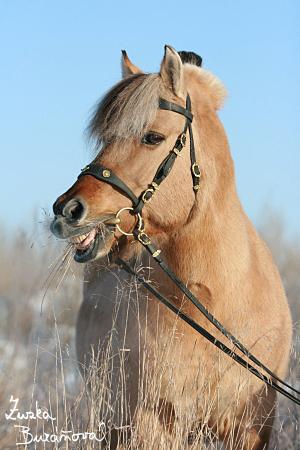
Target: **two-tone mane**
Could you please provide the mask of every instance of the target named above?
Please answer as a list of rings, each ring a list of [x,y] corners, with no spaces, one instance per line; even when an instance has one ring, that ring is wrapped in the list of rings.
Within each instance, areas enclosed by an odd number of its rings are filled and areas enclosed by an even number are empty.
[[[151,74],[137,73],[123,79],[109,90],[97,106],[88,128],[90,136],[94,138],[100,143],[103,141],[108,142],[112,140],[126,140],[134,138],[140,139],[145,131],[153,121],[157,112],[159,103],[159,98],[164,96],[169,97],[170,94],[166,88],[159,74]],[[226,97],[226,91],[223,85],[218,78],[201,67],[202,61],[201,57],[192,52],[187,52],[181,51],[179,54],[184,65],[184,70],[194,72],[200,84],[209,92],[211,97],[217,108],[221,107]]]

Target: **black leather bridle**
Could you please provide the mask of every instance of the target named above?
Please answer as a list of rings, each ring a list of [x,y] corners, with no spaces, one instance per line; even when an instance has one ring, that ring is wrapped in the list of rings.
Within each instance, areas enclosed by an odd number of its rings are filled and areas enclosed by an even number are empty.
[[[260,361],[214,317],[165,263],[161,257],[161,252],[153,243],[145,231],[145,225],[142,215],[142,210],[146,203],[150,201],[155,193],[159,190],[160,185],[170,172],[176,159],[181,153],[186,145],[187,132],[189,133],[190,147],[190,167],[195,195],[200,187],[200,180],[201,174],[199,165],[196,160],[192,126],[193,117],[190,96],[186,95],[186,108],[163,99],[159,99],[159,108],[183,115],[186,119],[183,131],[177,138],[173,148],[159,166],[153,179],[146,190],[144,190],[138,198],[127,185],[109,169],[96,163],[91,163],[82,170],[78,178],[89,175],[114,187],[132,201],[132,207],[124,207],[115,214],[117,219],[124,210],[128,210],[138,219],[132,233],[125,232],[119,224],[115,225],[122,234],[134,236],[154,258],[164,272],[181,291],[208,320],[244,355],[261,369],[270,376],[264,374],[236,353],[236,350],[231,349],[198,324],[170,301],[140,275],[124,260],[117,258],[116,263],[136,279],[161,302],[205,338],[234,360],[268,385],[300,406],[300,399],[281,386],[284,386],[300,396],[300,392],[282,380]]]
[[[148,188],[137,197],[127,185],[109,169],[98,164],[92,163],[85,167],[81,172],[78,178],[86,175],[90,175],[115,187],[131,200],[133,205],[132,214],[140,214],[145,204],[150,201],[162,182],[170,172],[176,159],[180,154],[186,144],[187,131],[189,131],[190,143],[190,150],[191,172],[193,183],[193,188],[196,192],[200,187],[199,182],[201,174],[199,166],[196,161],[195,150],[192,127],[193,115],[191,111],[191,101],[189,95],[187,95],[186,102],[186,109],[180,106],[162,99],[159,100],[159,109],[172,111],[182,115],[186,118],[184,129],[177,139],[172,150],[159,166],[153,179]]]

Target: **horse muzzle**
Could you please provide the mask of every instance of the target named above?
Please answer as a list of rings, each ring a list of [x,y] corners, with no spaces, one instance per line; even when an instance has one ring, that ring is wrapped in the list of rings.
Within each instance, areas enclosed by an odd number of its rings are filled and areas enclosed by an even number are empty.
[[[66,240],[73,246],[75,251],[74,258],[76,262],[83,263],[103,257],[109,253],[115,240],[115,225],[118,220],[112,215],[103,217],[91,225],[76,225],[68,222],[68,220],[62,215],[55,216],[55,217],[50,226],[50,230],[57,238]]]

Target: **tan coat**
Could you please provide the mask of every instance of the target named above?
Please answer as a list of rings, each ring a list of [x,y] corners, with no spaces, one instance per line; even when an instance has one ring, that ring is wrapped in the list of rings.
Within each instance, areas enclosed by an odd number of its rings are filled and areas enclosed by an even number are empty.
[[[216,318],[278,376],[284,377],[287,371],[291,341],[291,317],[279,275],[268,249],[257,233],[241,206],[236,190],[233,165],[226,136],[217,114],[226,94],[222,84],[210,73],[192,64],[182,64],[178,54],[167,46],[160,72],[151,82],[160,96],[184,106],[185,93],[190,93],[194,117],[193,126],[197,159],[202,171],[201,188],[195,197],[192,187],[189,163],[189,151],[187,147],[182,158],[178,158],[169,176],[162,184],[160,190],[145,209],[146,231],[160,249],[164,258],[171,268]],[[79,361],[87,364],[91,357],[91,347],[105,346],[110,341],[112,378],[111,385],[112,398],[116,399],[120,388],[120,361],[124,362],[128,377],[124,379],[126,405],[139,426],[140,443],[149,441],[149,423],[162,423],[161,436],[166,433],[165,442],[171,439],[178,424],[211,427],[220,439],[224,440],[228,449],[262,450],[268,444],[276,397],[273,391],[265,389],[263,384],[198,335],[129,280],[128,276],[113,267],[108,267],[102,251],[102,258],[88,265],[85,272],[84,300],[79,313],[77,327],[77,345]],[[161,161],[171,149],[184,124],[184,118],[169,111],[157,110],[154,115],[148,114],[150,122],[146,127],[165,136],[166,140],[155,149],[142,145],[136,137],[128,143],[117,139],[105,142],[105,150],[95,159],[111,169],[132,188],[137,195],[147,187]],[[88,176],[81,178],[59,201],[64,201],[75,196],[83,197],[88,208],[84,223],[92,222],[125,206],[130,206],[130,202],[110,186]],[[140,254],[140,244],[116,234],[109,244],[110,249],[119,241],[118,251],[125,258],[134,257],[146,276],[199,323],[226,343],[212,326],[190,305],[166,278],[154,262],[149,261],[148,256]],[[140,72],[126,57],[124,63],[126,77]],[[112,418],[118,426],[130,421],[115,410]],[[149,403],[163,405],[160,416],[142,400],[148,396]],[[123,227],[130,229],[134,221],[126,212],[122,220]],[[118,119],[121,127],[126,130],[126,118],[120,115]],[[131,120],[135,122],[138,136],[138,120],[133,111]],[[103,133],[108,133],[109,123],[101,124]],[[97,133],[97,124],[94,120],[93,133]],[[170,442],[170,448],[177,448]]]

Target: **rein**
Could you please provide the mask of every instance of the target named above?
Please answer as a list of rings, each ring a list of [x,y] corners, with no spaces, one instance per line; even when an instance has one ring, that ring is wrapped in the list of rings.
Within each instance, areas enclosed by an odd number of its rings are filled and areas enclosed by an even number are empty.
[[[189,95],[186,96],[186,108],[163,99],[159,99],[159,108],[183,115],[186,119],[183,131],[177,138],[173,148],[159,166],[152,181],[146,189],[138,198],[127,185],[109,169],[98,164],[91,163],[82,170],[78,178],[89,175],[114,187],[132,201],[132,207],[124,207],[116,213],[117,220],[125,209],[137,217],[137,221],[132,233],[125,232],[118,223],[117,228],[123,235],[132,236],[139,241],[155,260],[164,272],[179,289],[210,322],[244,355],[272,378],[265,375],[211,334],[178,308],[142,277],[126,262],[120,258],[116,259],[117,264],[138,281],[162,303],[206,339],[262,381],[295,403],[300,405],[300,399],[290,393],[287,388],[300,396],[300,392],[281,379],[252,354],[240,341],[228,331],[222,325],[204,306],[165,263],[160,256],[161,250],[157,249],[145,231],[145,225],[142,216],[142,210],[146,203],[150,201],[155,193],[159,190],[160,185],[170,172],[177,158],[186,145],[187,133],[189,133],[190,147],[190,167],[193,184],[193,189],[195,193],[199,190],[201,173],[200,168],[196,160],[192,126],[193,116],[191,109],[191,101]],[[278,384],[284,385],[286,389]]]

